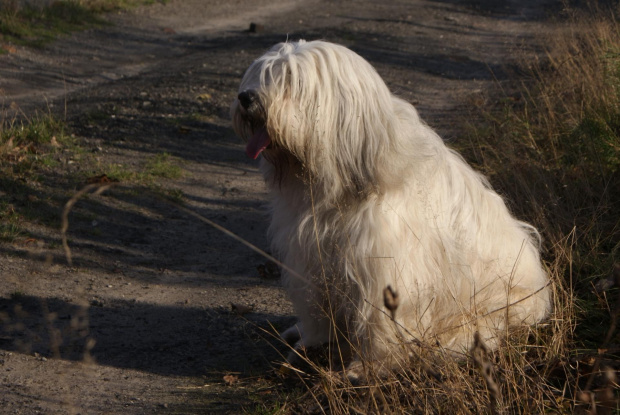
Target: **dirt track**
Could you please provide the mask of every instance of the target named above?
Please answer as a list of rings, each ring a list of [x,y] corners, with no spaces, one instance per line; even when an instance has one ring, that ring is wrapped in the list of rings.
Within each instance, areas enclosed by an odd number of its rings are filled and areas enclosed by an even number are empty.
[[[540,38],[533,36],[549,27],[548,14],[560,10],[554,1],[505,1],[411,0],[379,5],[372,1],[291,0],[286,2],[173,0],[168,3],[108,17],[113,25],[80,33],[58,41],[43,50],[20,49],[11,55],[0,55],[0,86],[7,118],[18,107],[28,116],[38,107],[65,116],[85,153],[60,152],[57,166],[36,182],[14,180],[13,187],[29,197],[14,196],[9,189],[0,189],[0,198],[31,212],[26,226],[30,238],[0,245],[0,401],[2,413],[35,414],[236,413],[273,393],[274,381],[264,379],[282,346],[270,346],[262,329],[282,329],[293,322],[292,310],[273,275],[260,276],[256,267],[266,261],[242,245],[160,199],[145,188],[122,183],[99,196],[91,196],[79,202],[72,213],[69,234],[74,256],[74,266],[67,265],[60,243],[57,219],[65,202],[84,184],[78,178],[90,173],[102,174],[115,163],[139,170],[149,156],[167,151],[179,160],[185,173],[181,179],[161,179],[160,187],[183,191],[185,206],[267,250],[266,218],[261,207],[266,195],[254,161],[248,160],[229,126],[228,108],[245,68],[270,45],[288,39],[324,39],[348,46],[372,62],[394,92],[415,104],[425,119],[449,140],[456,139],[468,102],[497,81],[504,81],[517,62],[541,51]],[[243,319],[231,311],[231,302],[253,308]],[[222,378],[231,372],[240,380],[228,387]],[[251,21],[265,27],[258,33],[246,32]]]

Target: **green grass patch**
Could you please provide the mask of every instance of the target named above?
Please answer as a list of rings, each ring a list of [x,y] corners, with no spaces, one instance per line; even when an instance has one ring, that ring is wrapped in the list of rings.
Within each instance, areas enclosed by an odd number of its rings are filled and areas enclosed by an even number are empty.
[[[170,0],[85,0],[79,2],[93,12],[102,13],[121,10],[130,9],[134,7],[145,5],[150,5],[158,3],[163,4],[167,4]]]
[[[23,231],[17,223],[7,222],[9,223],[0,222],[0,240],[8,242],[13,242],[19,237],[23,235]]]
[[[179,164],[179,160],[165,152],[151,156],[143,163],[137,167],[130,166],[122,164],[108,164],[99,168],[97,176],[101,174],[105,174],[110,179],[114,181],[131,183],[143,185],[157,185],[157,182],[162,179],[177,179],[183,176],[183,171]]]
[[[48,226],[57,227],[59,223],[59,208],[63,195],[50,195],[46,189],[46,183],[51,175],[55,174],[60,164],[60,157],[66,157],[66,152],[72,153],[77,146],[73,137],[69,134],[65,123],[52,115],[38,113],[29,119],[6,121],[0,124],[0,240],[12,242],[29,234],[24,230],[26,222],[35,222]]]
[[[184,200],[184,195],[183,191],[179,189],[169,188],[164,188],[159,187],[151,190],[159,196],[172,202],[179,204],[183,204]]]
[[[10,293],[10,296],[11,300],[15,301],[19,301],[23,299],[24,298],[26,294],[23,292],[18,290]]]
[[[4,40],[18,45],[34,47],[40,47],[62,35],[90,27],[104,25],[105,21],[98,16],[96,12],[76,1],[58,1],[48,7],[40,8],[26,6],[18,10],[6,7],[0,7],[0,32]]]
[[[9,49],[2,47],[2,43],[11,43],[23,46],[36,47],[41,47],[60,36],[92,27],[98,27],[109,24],[101,17],[102,13],[120,10],[142,5],[154,4],[155,0],[59,0],[46,7],[38,7],[27,5],[23,7],[17,7],[15,3],[11,2],[0,6],[0,51]]]
[[[64,122],[50,114],[36,114],[30,120],[15,120],[0,124],[0,173],[7,175],[20,175],[29,174],[34,175],[38,167],[54,167],[59,163],[53,157],[60,149],[69,146],[73,146],[73,138],[68,133]]]
[[[19,237],[23,235],[23,232],[19,224],[20,222],[20,216],[16,211],[14,206],[7,201],[0,195],[0,240],[10,242],[12,242]]]
[[[182,175],[182,170],[175,162],[170,154],[165,152],[154,156],[149,159],[146,164],[144,174],[151,177],[173,179],[180,178]]]
[[[8,141],[12,139],[14,145],[41,144],[51,143],[54,137],[60,142],[68,140],[65,123],[57,118],[50,114],[36,114],[31,118],[24,121],[18,121],[6,122],[0,126],[0,145],[5,145]]]
[[[113,181],[118,182],[122,182],[139,181],[139,174],[133,170],[129,169],[126,165],[118,164],[112,163],[114,164],[108,164],[102,167],[100,170],[106,172],[102,174],[104,174]]]

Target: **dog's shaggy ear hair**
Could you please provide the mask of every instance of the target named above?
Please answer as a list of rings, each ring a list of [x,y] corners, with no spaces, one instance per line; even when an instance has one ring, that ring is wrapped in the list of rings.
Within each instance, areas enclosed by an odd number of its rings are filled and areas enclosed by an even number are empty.
[[[432,134],[432,130],[416,128],[415,124],[421,123],[414,107],[392,95],[373,67],[358,55],[344,47],[321,42],[280,43],[252,64],[245,74],[240,90],[260,91],[260,99],[267,115],[266,128],[273,144],[287,149],[308,171],[312,180],[323,192],[323,196],[333,201],[346,196],[358,197],[378,192],[400,184],[405,170],[419,164],[417,159],[432,157],[434,152],[427,137],[410,137],[410,131],[420,131],[422,135]],[[402,123],[414,124],[405,128]]]

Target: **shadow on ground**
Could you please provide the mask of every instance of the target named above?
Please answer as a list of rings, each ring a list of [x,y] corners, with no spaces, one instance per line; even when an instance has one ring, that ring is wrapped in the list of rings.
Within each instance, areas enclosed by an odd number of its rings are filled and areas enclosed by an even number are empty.
[[[11,299],[0,299],[0,314],[2,321],[0,328],[0,349],[38,355],[47,358],[57,358],[75,361],[88,361],[92,359],[100,365],[141,370],[168,376],[201,376],[207,373],[220,372],[263,373],[271,367],[271,363],[281,359],[278,351],[285,351],[285,346],[271,336],[275,329],[282,329],[293,323],[290,317],[252,313],[242,317],[225,309],[208,309],[183,305],[168,307],[122,300],[81,305],[58,298],[44,298],[16,295]]]

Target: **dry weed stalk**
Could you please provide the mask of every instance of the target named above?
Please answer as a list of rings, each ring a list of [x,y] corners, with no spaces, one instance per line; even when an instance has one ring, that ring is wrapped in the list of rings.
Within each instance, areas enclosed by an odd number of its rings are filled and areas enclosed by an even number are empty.
[[[69,214],[74,205],[78,202],[80,198],[95,188],[94,194],[98,195],[102,193],[115,184],[113,183],[93,183],[87,185],[77,192],[66,203],[62,213],[61,233],[62,239],[62,244],[68,264],[72,266],[72,254],[68,244],[67,233],[69,226]]]
[[[487,387],[489,398],[489,412],[493,414],[497,414],[501,399],[501,395],[500,388],[495,379],[493,364],[488,357],[489,352],[488,348],[480,336],[479,332],[474,332],[474,346],[472,352],[472,357],[484,380]]]

